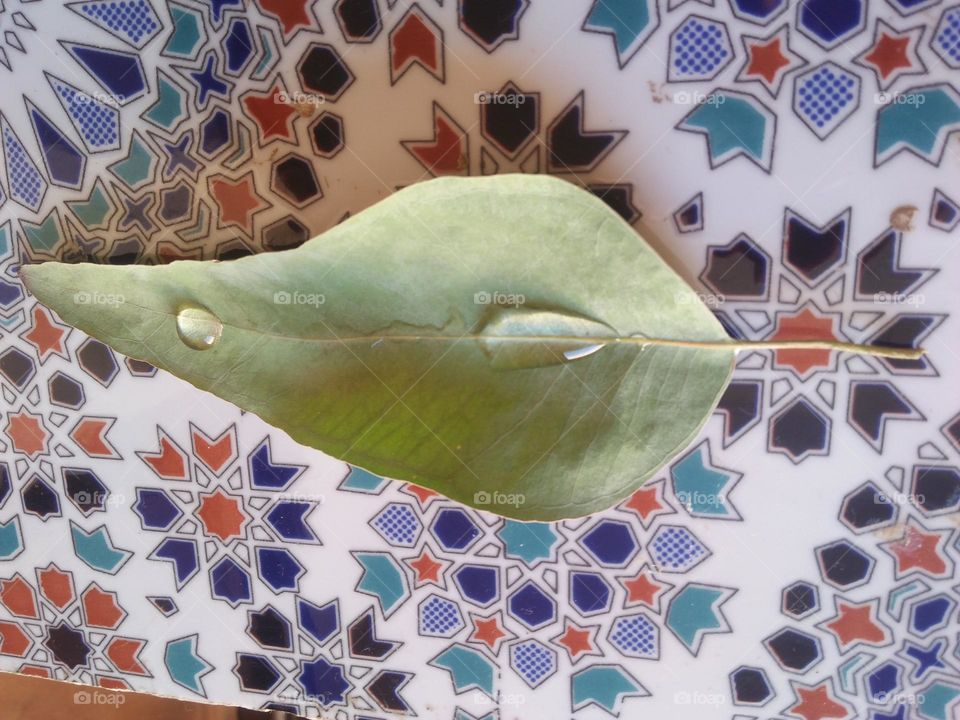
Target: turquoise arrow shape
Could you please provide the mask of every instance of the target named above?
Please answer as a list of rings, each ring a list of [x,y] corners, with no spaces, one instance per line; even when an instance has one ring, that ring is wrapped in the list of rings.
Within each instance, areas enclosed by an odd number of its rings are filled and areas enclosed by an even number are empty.
[[[876,149],[875,162],[878,166],[904,150],[908,150],[934,165],[939,165],[949,135],[960,128],[960,97],[950,85],[941,85],[912,89],[893,97],[890,102],[878,112],[876,126]]]
[[[687,98],[696,105],[677,127],[681,130],[706,135],[710,165],[714,168],[742,155],[769,172],[772,164],[773,142],[776,120],[775,115],[753,96],[728,90],[718,90],[705,97],[699,97],[694,93],[687,93]]]
[[[449,671],[453,682],[455,692],[459,694],[472,689],[478,689],[494,698],[494,666],[485,656],[478,651],[461,644],[454,644],[435,657],[429,664],[436,667]]]
[[[111,541],[105,525],[88,533],[71,521],[71,533],[75,552],[78,557],[93,569],[114,575],[133,553],[129,551],[116,548]]]
[[[666,625],[693,655],[697,655],[706,634],[729,632],[731,628],[720,611],[720,606],[735,593],[736,589],[689,583],[671,600],[666,619]]]
[[[650,693],[619,665],[597,665],[589,667],[574,674],[571,679],[573,710],[575,712],[591,704],[595,704],[615,716],[619,715],[619,706],[624,698],[632,696],[646,696]]]
[[[660,23],[656,4],[648,0],[595,0],[593,5],[584,23],[583,29],[587,31],[608,34],[613,36],[618,57],[618,63],[622,68],[650,36]]]
[[[389,555],[384,553],[362,552],[355,552],[354,556],[363,568],[363,573],[357,587],[358,591],[368,593],[378,598],[385,617],[402,604],[409,595],[409,591],[405,577],[396,561]]]
[[[197,644],[198,636],[196,634],[168,642],[165,651],[164,662],[170,676],[173,681],[197,694],[205,697],[205,691],[201,680],[204,675],[212,671],[213,667],[197,654]]]
[[[675,495],[691,516],[731,519],[740,519],[739,514],[728,500],[728,494],[742,475],[712,465],[708,442],[704,441],[671,467],[670,471]]]
[[[23,546],[18,517],[14,516],[4,524],[0,524],[0,559],[8,560],[14,558],[22,552]]]

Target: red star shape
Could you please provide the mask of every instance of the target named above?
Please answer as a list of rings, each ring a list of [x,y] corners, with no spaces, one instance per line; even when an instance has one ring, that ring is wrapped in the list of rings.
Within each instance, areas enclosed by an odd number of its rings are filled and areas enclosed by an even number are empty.
[[[200,495],[200,504],[195,513],[203,524],[205,534],[218,537],[224,543],[235,537],[243,537],[243,527],[247,520],[246,514],[242,511],[240,500],[226,493],[219,487],[212,493]]]
[[[15,414],[9,412],[7,424],[4,431],[10,440],[15,451],[25,454],[32,460],[38,456],[47,452],[47,443],[51,435],[43,426],[41,416],[32,414],[23,409]]]
[[[850,716],[849,710],[833,698],[829,686],[829,681],[825,681],[820,684],[812,687],[794,686],[794,690],[797,702],[787,709],[787,713],[809,720],[823,720],[827,718],[845,719]]]
[[[220,226],[237,225],[251,233],[253,215],[266,207],[266,203],[256,194],[252,171],[235,180],[220,176],[212,178],[209,183],[211,193],[220,210]]]
[[[417,558],[412,558],[404,559],[405,563],[414,570],[415,576],[415,587],[419,587],[427,584],[432,584],[443,587],[445,586],[443,579],[443,573],[445,569],[450,563],[446,561],[440,561],[433,557],[425,547]]]
[[[564,648],[568,653],[572,662],[576,662],[581,655],[598,654],[592,639],[596,634],[598,626],[594,626],[586,628],[580,627],[567,619],[563,633],[553,640],[554,643]]]
[[[926,532],[911,524],[906,527],[903,536],[899,539],[888,543],[884,543],[880,546],[894,557],[896,565],[896,573],[898,577],[914,569],[918,569],[922,572],[933,577],[941,577],[947,574],[949,569],[946,561],[939,549],[949,531],[941,532],[934,531]]]
[[[647,606],[655,611],[659,611],[660,596],[673,586],[671,584],[658,581],[647,570],[643,570],[633,578],[618,578],[627,593],[625,606],[629,607],[640,604]]]
[[[20,336],[36,348],[41,363],[44,363],[51,354],[55,354],[69,360],[64,341],[69,331],[68,327],[54,321],[48,312],[39,305],[35,305],[31,312],[32,326]]]
[[[837,616],[823,623],[823,626],[836,636],[842,653],[851,645],[860,642],[871,645],[884,645],[889,639],[888,631],[874,619],[875,612],[874,603],[868,603],[855,604],[837,600]]]
[[[888,79],[896,70],[913,68],[913,64],[908,54],[910,36],[897,36],[882,32],[873,46],[863,58],[864,63],[874,66],[883,80]]]
[[[416,498],[422,511],[432,501],[441,497],[437,492],[417,485],[408,483],[402,488],[402,492],[411,495]]]
[[[655,517],[666,514],[672,514],[674,510],[664,499],[663,491],[664,487],[664,481],[660,480],[655,482],[647,484],[636,491],[621,505],[622,509],[635,513],[639,518],[643,527],[648,528]]]
[[[505,639],[509,637],[516,637],[503,629],[499,612],[487,618],[479,617],[471,614],[471,618],[474,628],[467,641],[483,643],[487,645],[494,654],[498,653],[500,643]]]
[[[623,505],[624,509],[630,510],[636,513],[641,519],[645,521],[652,515],[667,508],[661,501],[658,487],[642,487],[633,493],[629,499]]]
[[[835,341],[836,337],[833,330],[833,319],[814,314],[809,307],[805,307],[792,315],[778,314],[776,328],[770,340],[822,340]],[[780,368],[790,368],[803,377],[815,369],[828,369],[831,364],[832,351],[828,349],[774,350],[775,365]]]
[[[256,123],[259,129],[261,141],[265,141],[271,138],[283,138],[289,140],[295,140],[295,132],[293,126],[293,120],[297,113],[297,109],[292,103],[286,102],[282,99],[284,90],[279,84],[275,84],[266,94],[252,93],[243,97],[242,103],[247,113]]]
[[[770,85],[774,85],[778,74],[784,67],[789,67],[791,63],[789,58],[781,51],[781,37],[776,36],[763,43],[755,43],[748,46],[749,61],[744,72],[744,77],[761,77]]]

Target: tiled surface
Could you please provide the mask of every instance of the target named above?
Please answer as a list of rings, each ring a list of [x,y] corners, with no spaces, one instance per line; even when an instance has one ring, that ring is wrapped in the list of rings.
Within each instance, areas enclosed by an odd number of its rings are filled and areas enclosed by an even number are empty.
[[[0,662],[5,670],[254,707],[275,706],[330,718],[440,718],[761,717],[947,720],[960,704],[957,586],[960,433],[955,306],[960,188],[958,169],[960,9],[931,0],[713,0],[482,1],[128,0],[4,2],[0,14],[2,172],[0,176],[0,450]],[[886,361],[809,351],[745,353],[718,411],[695,443],[627,502],[599,516],[555,524],[520,524],[463,508],[425,491],[372,476],[295,444],[257,419],[81,335],[26,297],[16,277],[19,263],[58,258],[118,263],[223,258],[294,246],[396,189],[438,173],[552,172],[591,189],[613,205],[700,291],[734,336],[751,339],[820,337],[929,348],[922,361]],[[76,301],[109,304],[119,298],[91,294]]]

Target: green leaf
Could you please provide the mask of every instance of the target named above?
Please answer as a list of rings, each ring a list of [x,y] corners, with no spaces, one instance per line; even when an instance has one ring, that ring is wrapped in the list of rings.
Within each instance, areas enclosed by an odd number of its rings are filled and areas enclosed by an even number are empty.
[[[44,264],[21,269],[29,290],[65,320],[129,356],[145,360],[262,417],[300,442],[377,473],[432,488],[458,501],[522,520],[552,520],[600,511],[624,499],[694,438],[728,383],[736,350],[721,326],[690,288],[602,201],[566,182],[547,177],[514,175],[485,178],[446,178],[418,184],[397,193],[294,250],[219,263],[183,261],[157,267]],[[704,342],[706,347],[644,343],[643,338]]]

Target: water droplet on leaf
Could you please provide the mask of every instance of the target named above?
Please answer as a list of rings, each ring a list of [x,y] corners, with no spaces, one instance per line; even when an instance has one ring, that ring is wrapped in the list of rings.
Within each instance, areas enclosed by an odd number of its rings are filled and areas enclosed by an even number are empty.
[[[188,347],[197,350],[207,350],[216,345],[222,334],[223,326],[220,320],[208,310],[198,307],[189,306],[183,308],[177,313],[176,320],[177,331],[180,338]]]

